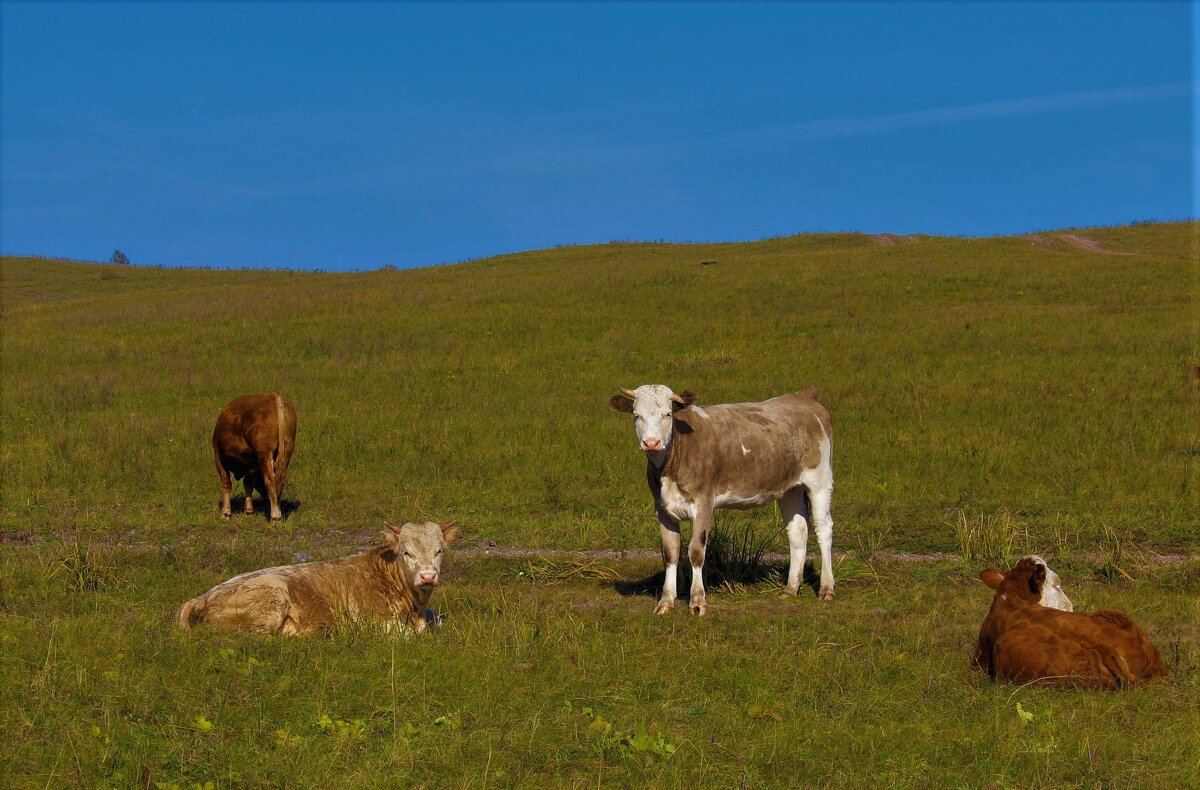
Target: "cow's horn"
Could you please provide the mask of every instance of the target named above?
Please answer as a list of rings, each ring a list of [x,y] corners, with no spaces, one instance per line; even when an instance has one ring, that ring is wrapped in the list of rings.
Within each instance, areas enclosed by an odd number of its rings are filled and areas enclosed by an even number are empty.
[[[452,527],[457,523],[457,519],[453,519],[446,523],[439,525],[443,531],[448,529]]]
[[[671,400],[675,402],[680,404],[687,405],[687,401],[680,395],[672,392]]]
[[[398,535],[401,531],[401,527],[385,520],[385,525],[392,531]]]
[[[635,391],[627,389],[622,387],[618,387],[618,388],[622,394],[631,399],[635,399],[636,395]]]

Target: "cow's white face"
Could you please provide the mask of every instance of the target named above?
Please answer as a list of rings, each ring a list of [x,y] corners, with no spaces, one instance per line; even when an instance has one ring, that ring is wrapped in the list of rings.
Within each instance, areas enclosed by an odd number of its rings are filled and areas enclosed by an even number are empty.
[[[445,547],[453,543],[459,535],[459,529],[451,524],[440,525],[433,522],[407,523],[398,527],[388,523],[391,535],[384,533],[385,539],[389,539],[403,574],[415,589],[430,589],[438,583],[442,557]]]
[[[641,449],[648,454],[657,454],[666,450],[672,438],[674,423],[673,415],[675,411],[691,404],[696,396],[689,392],[678,395],[665,385],[642,385],[635,390],[622,390],[622,395],[612,396],[609,404],[616,410],[633,413],[635,431]]]
[[[1073,611],[1073,604],[1062,589],[1060,579],[1057,573],[1050,569],[1045,560],[1037,555],[1028,555],[1046,569],[1046,579],[1041,591],[1041,596],[1039,600],[1039,604],[1046,607],[1071,612]]]
[[[979,577],[989,587],[997,591],[1002,599],[1010,593],[1022,600],[1033,602],[1033,596],[1037,594],[1037,603],[1042,606],[1069,612],[1073,612],[1073,604],[1062,590],[1060,578],[1047,564],[1043,558],[1037,555],[1028,555],[1019,559],[1016,565],[1007,573],[1002,573],[992,567],[982,571]]]

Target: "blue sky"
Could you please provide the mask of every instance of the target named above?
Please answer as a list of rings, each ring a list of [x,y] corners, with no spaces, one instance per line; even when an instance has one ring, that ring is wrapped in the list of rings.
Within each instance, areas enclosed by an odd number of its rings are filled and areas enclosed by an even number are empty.
[[[0,77],[0,247],[4,252],[102,260],[119,247],[137,264],[345,269],[426,265],[547,246],[625,240],[719,241],[826,230],[982,235],[1193,216],[1194,8],[1186,3],[550,4],[23,3],[3,2]]]

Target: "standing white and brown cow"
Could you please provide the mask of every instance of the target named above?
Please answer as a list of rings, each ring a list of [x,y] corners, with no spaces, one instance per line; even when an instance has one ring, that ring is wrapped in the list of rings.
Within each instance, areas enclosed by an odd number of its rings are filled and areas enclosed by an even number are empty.
[[[694,393],[677,394],[665,385],[643,385],[634,390],[623,389],[609,400],[614,410],[632,413],[640,447],[647,457],[647,476],[661,532],[665,579],[656,614],[671,612],[677,595],[676,583],[681,541],[679,521],[692,521],[689,555],[692,572],[690,611],[702,615],[707,611],[702,569],[714,508],[746,509],[778,501],[789,539],[790,553],[787,592],[797,595],[801,583],[811,514],[822,557],[820,599],[828,601],[835,595],[831,553],[833,524],[830,512],[832,489],[832,423],[828,412],[818,401],[815,387],[755,403],[696,405]]]
[[[218,417],[212,439],[216,464],[222,492],[221,514],[225,519],[231,516],[232,476],[242,478],[245,491],[244,511],[248,516],[254,512],[252,498],[256,488],[268,499],[271,521],[280,521],[282,517],[279,501],[282,496],[289,462],[295,446],[296,426],[296,411],[291,402],[276,393],[243,395],[226,405]]]

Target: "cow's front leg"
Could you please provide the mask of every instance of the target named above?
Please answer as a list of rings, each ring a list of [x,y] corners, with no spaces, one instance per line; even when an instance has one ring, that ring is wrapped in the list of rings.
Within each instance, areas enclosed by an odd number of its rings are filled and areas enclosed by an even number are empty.
[[[681,548],[681,538],[678,522],[659,509],[657,516],[660,526],[664,567],[664,582],[661,595],[655,610],[655,614],[667,614],[672,611],[677,595],[677,569]]]
[[[689,602],[690,612],[703,616],[707,611],[705,590],[703,579],[703,569],[706,552],[706,546],[711,525],[713,512],[711,504],[697,502],[695,514],[692,520],[692,532],[689,548],[689,558],[692,570],[692,579]]]

